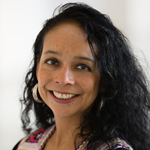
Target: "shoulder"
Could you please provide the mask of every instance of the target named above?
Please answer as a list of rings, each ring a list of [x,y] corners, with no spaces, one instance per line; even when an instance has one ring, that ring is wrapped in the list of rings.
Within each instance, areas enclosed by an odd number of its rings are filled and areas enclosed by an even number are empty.
[[[55,125],[53,125],[48,128],[41,128],[28,135],[16,144],[16,145],[13,150],[19,150],[23,149],[25,150],[32,149],[34,150],[38,148],[39,147],[44,147],[44,146],[49,138],[53,133],[55,130]]]
[[[103,143],[99,143],[98,145],[99,145],[96,150],[111,150],[109,149],[114,150],[133,150],[133,149],[127,141],[118,137],[116,138],[114,138],[108,141]]]
[[[13,148],[12,150],[17,150],[18,146],[21,141],[21,139]]]

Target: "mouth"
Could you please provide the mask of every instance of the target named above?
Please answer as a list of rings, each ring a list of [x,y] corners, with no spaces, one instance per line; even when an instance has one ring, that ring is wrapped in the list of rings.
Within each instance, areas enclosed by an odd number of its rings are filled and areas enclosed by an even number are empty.
[[[51,94],[53,98],[56,102],[63,103],[69,103],[74,101],[79,95],[77,94],[64,93],[60,93],[55,91],[50,91]]]

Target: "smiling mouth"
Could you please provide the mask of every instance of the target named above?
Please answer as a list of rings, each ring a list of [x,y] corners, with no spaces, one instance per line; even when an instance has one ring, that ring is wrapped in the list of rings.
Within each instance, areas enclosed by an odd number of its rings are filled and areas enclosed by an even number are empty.
[[[66,100],[71,99],[79,95],[75,94],[67,94],[59,93],[54,91],[50,91],[53,95],[54,96],[58,99]]]

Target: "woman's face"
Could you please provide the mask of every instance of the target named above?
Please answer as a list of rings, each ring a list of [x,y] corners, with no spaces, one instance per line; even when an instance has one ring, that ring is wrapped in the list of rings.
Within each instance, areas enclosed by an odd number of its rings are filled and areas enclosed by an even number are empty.
[[[89,111],[90,107],[94,101],[98,93],[99,82],[100,80],[100,75],[97,69],[95,60],[92,54],[87,40],[87,36],[81,28],[77,24],[71,23],[63,23],[48,32],[44,39],[42,55],[37,67],[37,72],[38,86],[39,92],[42,98],[47,105],[51,108],[53,112],[55,117],[57,116],[62,117],[71,117],[75,115],[81,115],[88,111]]]

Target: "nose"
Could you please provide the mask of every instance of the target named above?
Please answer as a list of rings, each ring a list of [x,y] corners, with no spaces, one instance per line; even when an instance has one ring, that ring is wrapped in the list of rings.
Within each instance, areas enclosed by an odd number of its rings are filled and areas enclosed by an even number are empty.
[[[68,85],[74,85],[75,83],[74,77],[72,71],[67,67],[61,67],[63,68],[59,69],[59,71],[58,71],[56,76],[54,80],[55,83],[58,83],[63,86]]]

